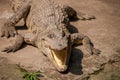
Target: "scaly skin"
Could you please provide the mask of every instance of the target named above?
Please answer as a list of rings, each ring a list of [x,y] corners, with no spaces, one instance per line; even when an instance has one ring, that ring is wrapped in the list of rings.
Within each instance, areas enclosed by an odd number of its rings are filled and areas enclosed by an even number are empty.
[[[86,50],[91,54],[99,54],[99,50],[95,49],[92,44],[91,40],[86,36],[82,34],[78,33],[71,34],[69,28],[70,23],[69,23],[71,19],[76,19],[77,17],[77,12],[72,8],[68,6],[59,5],[57,4],[52,0],[11,0],[11,6],[15,13],[12,17],[7,20],[4,27],[2,27],[2,36],[10,37],[11,36],[17,35],[15,44],[4,49],[3,51],[8,52],[14,52],[20,48],[24,41],[25,43],[31,44],[39,48],[52,62],[57,69],[58,71],[63,72],[67,70],[71,53],[72,45],[76,44],[80,44],[82,43]],[[29,31],[29,32],[23,35],[18,34],[14,27],[16,23],[17,23],[23,18],[24,18],[25,24],[28,27]],[[78,18],[82,20],[89,20],[94,18],[94,16],[87,16],[86,18],[86,15],[79,15],[79,17]]]

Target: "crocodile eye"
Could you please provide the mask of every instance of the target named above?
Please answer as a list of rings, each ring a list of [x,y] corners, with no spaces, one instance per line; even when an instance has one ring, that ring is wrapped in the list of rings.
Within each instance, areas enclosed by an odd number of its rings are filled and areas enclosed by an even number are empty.
[[[40,39],[43,41],[45,41],[45,38]]]
[[[56,36],[53,34],[49,34],[48,37],[52,39],[53,38]]]

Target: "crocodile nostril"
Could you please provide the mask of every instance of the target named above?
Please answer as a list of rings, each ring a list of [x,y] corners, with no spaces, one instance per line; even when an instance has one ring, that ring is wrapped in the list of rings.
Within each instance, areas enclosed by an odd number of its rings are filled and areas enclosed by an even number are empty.
[[[60,46],[62,46],[62,44],[57,44]]]
[[[63,49],[66,50],[69,48],[67,47],[65,48]]]
[[[65,33],[66,32],[62,31],[62,37],[65,37]]]

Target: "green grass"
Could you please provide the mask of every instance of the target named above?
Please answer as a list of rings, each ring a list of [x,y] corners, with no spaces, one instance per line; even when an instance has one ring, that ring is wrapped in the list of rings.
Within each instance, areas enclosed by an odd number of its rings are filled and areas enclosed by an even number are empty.
[[[26,80],[39,80],[39,78],[38,78],[41,74],[41,72],[39,71],[35,71],[37,72],[28,72],[24,73],[23,78]]]
[[[25,69],[21,67],[19,66],[21,65],[17,65],[20,71],[22,72],[23,76],[21,76],[25,79],[23,80],[41,80],[39,78],[41,75],[41,71],[35,71],[29,72]]]

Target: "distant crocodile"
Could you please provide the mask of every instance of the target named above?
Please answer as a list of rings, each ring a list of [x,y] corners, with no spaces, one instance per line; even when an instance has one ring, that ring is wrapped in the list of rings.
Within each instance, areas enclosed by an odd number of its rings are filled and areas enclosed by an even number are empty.
[[[20,48],[24,41],[25,43],[31,44],[37,47],[38,48],[48,57],[59,72],[63,72],[67,70],[68,69],[69,61],[71,53],[72,47],[74,44],[78,44],[77,45],[82,43],[85,49],[91,54],[99,54],[100,51],[99,50],[94,48],[90,39],[86,36],[82,34],[78,33],[74,33],[72,34],[69,29],[70,26],[71,28],[70,23],[71,19],[73,19],[77,18],[77,13],[73,8],[59,4],[56,3],[52,0],[10,0],[13,11],[14,9],[15,14],[7,20],[1,30],[2,34],[1,36],[9,37],[17,35],[15,36],[17,36],[15,44],[4,49],[3,51],[8,53],[9,52],[14,52]],[[15,24],[19,22],[22,18],[24,18],[25,24],[27,27],[29,32],[23,35],[19,34],[17,34],[17,32],[15,29]],[[89,20],[94,18],[94,16],[80,15],[79,14],[79,19]]]

